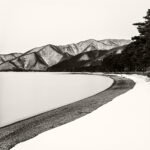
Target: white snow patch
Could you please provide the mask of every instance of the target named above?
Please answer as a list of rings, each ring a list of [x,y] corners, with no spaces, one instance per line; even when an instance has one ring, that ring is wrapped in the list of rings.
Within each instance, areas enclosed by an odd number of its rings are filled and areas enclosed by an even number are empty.
[[[123,50],[124,49],[121,49],[117,51],[116,54],[121,54]]]
[[[78,61],[88,61],[90,59],[88,55],[86,54],[85,54],[82,56],[81,57]]]

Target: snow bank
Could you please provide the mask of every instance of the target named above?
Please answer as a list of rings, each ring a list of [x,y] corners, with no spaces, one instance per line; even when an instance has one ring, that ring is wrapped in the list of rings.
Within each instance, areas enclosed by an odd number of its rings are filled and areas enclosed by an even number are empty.
[[[61,149],[70,150],[102,150],[150,150],[150,83],[147,78],[142,76],[136,75],[123,75],[126,77],[133,79],[136,83],[135,88],[128,92],[116,98],[111,102],[98,109],[92,113],[75,121],[71,122],[67,124],[46,132],[41,134],[40,135],[13,148],[13,150],[30,150],[34,149],[39,150],[45,149],[43,150],[63,150]]]

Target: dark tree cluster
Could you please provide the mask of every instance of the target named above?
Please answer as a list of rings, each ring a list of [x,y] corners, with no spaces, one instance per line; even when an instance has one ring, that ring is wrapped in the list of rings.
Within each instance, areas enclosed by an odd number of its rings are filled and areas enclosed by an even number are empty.
[[[105,71],[145,71],[150,69],[150,8],[147,12],[147,14],[144,18],[144,22],[140,23],[136,23],[133,25],[137,26],[137,27],[139,34],[139,35],[132,38],[132,40],[131,44],[128,45],[122,53],[122,54],[117,55],[113,55],[108,57],[104,59],[103,64],[105,67],[106,68]]]

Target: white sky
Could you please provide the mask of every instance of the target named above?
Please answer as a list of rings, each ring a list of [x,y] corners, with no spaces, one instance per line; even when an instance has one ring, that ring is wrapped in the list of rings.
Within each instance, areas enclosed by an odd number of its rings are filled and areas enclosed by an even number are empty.
[[[0,53],[20,52],[24,52],[32,48],[48,44],[53,44],[60,45],[72,43],[77,42],[91,38],[99,40],[109,38],[122,38],[129,39],[138,33],[136,29],[132,24],[142,20],[142,17],[146,15],[146,12],[150,6],[150,0],[0,0]]]

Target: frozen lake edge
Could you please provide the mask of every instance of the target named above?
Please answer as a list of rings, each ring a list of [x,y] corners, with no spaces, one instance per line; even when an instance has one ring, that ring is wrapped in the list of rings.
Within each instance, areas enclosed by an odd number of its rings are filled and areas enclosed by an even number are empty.
[[[108,89],[93,96],[77,102],[59,108],[31,118],[17,123],[7,127],[0,129],[0,143],[1,147],[0,148],[3,150],[9,149],[18,143],[29,139],[43,132],[56,127],[74,120],[87,114],[110,101],[114,98],[124,93],[130,89],[134,87],[134,82],[131,80],[124,78],[113,76],[110,77],[114,79],[115,83],[109,88]]]

